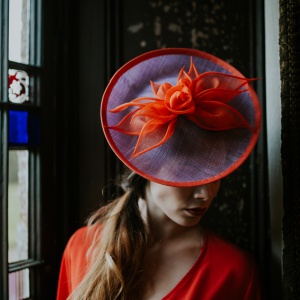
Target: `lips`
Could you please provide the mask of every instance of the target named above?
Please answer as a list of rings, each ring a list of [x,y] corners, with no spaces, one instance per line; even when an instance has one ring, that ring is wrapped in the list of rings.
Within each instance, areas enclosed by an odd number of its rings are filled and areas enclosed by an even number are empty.
[[[190,215],[195,216],[202,216],[204,214],[207,209],[205,208],[189,208],[184,210],[187,211]]]

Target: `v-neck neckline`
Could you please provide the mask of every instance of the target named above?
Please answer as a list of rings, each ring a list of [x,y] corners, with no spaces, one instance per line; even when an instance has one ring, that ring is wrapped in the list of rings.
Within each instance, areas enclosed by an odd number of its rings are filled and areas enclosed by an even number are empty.
[[[175,286],[168,294],[161,299],[162,300],[166,300],[174,294],[182,285],[186,283],[186,282],[195,272],[202,261],[205,255],[207,249],[208,239],[209,234],[208,231],[205,231],[205,236],[203,244],[200,250],[200,253],[198,257],[195,262],[190,269]]]

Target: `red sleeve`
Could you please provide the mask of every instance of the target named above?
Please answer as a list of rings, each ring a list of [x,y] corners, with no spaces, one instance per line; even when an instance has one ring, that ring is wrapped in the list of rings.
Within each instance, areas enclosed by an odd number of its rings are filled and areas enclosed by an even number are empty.
[[[66,300],[71,293],[77,286],[85,275],[87,266],[87,260],[86,255],[90,245],[91,239],[87,238],[86,231],[87,233],[87,227],[84,227],[77,230],[72,236],[69,240],[64,251],[61,263],[57,291],[57,296],[56,300]]]
[[[58,285],[57,292],[57,300],[65,300],[69,296],[71,292],[70,279],[69,268],[68,266],[69,258],[67,249],[66,249],[63,255],[61,263],[60,270]]]

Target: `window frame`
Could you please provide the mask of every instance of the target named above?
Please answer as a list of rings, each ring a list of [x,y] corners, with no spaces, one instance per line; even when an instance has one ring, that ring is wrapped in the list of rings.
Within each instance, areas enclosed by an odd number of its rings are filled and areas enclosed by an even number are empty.
[[[0,257],[0,298],[4,300],[9,299],[9,274],[26,269],[30,269],[29,276],[30,299],[38,298],[37,291],[39,290],[37,281],[39,268],[43,263],[41,252],[41,231],[40,220],[41,208],[40,185],[40,171],[41,167],[40,156],[40,146],[36,144],[20,146],[16,145],[9,145],[8,139],[9,131],[9,111],[13,110],[26,111],[31,114],[40,119],[41,117],[41,94],[42,58],[42,0],[30,0],[30,13],[29,36],[29,63],[23,63],[9,61],[9,0],[0,0],[0,14],[2,22],[0,22],[0,40],[1,58],[0,62],[1,82],[0,88],[1,92],[0,107],[0,124],[1,128],[0,163],[1,167],[0,180],[0,213],[1,217],[0,224],[1,238]],[[28,163],[28,171],[29,171],[28,184],[28,259],[9,263],[8,258],[8,174],[9,169],[8,160],[8,155],[10,150],[28,150],[29,154]],[[14,69],[27,72],[30,79],[30,104],[17,104],[8,101],[8,69]]]

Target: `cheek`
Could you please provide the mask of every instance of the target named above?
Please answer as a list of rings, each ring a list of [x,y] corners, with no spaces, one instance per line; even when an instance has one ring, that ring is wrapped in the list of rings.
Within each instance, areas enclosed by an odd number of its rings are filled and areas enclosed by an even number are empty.
[[[216,182],[212,183],[211,190],[212,197],[214,198],[217,194],[219,190],[220,186],[220,180],[219,180]]]
[[[169,202],[169,199],[170,195],[168,189],[167,189],[162,186],[158,186],[153,184],[150,190],[151,190],[151,194],[153,202],[161,209],[164,210],[167,206]]]
[[[152,193],[153,197],[157,202],[161,202],[161,203],[165,202],[168,197],[168,191],[164,190],[166,189],[161,188],[157,189],[159,188],[154,188],[153,190],[152,188]]]
[[[184,190],[177,187],[168,186],[162,185],[156,183],[150,182],[150,189],[152,194],[155,198],[160,200],[163,201],[168,201],[171,197],[171,199],[175,199],[182,198]]]
[[[219,190],[220,185],[220,181],[214,183],[212,183],[210,191],[210,196],[211,194],[210,199],[208,205],[208,207],[211,206],[212,202],[213,202]]]
[[[168,189],[164,190],[162,189],[154,195],[154,200],[157,206],[159,206],[161,210],[163,210],[166,214],[171,213],[175,211],[180,207],[182,206],[184,201],[183,199],[186,199],[181,193],[174,189]]]

